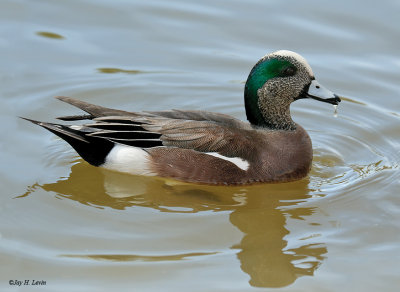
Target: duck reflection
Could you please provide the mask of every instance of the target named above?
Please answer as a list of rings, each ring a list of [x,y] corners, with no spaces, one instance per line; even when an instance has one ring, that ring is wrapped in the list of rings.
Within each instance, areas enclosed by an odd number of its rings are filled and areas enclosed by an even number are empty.
[[[321,244],[310,244],[290,249],[287,248],[288,243],[284,238],[290,234],[289,230],[285,228],[287,216],[304,217],[312,214],[312,210],[307,208],[297,208],[285,211],[285,206],[288,207],[294,203],[282,203],[281,200],[300,200],[305,198],[299,190],[289,189],[285,190],[281,188],[278,192],[275,187],[275,192],[269,193],[248,193],[248,199],[247,204],[233,211],[230,216],[231,223],[238,228],[245,234],[240,243],[232,248],[239,249],[238,256],[241,263],[241,269],[252,277],[249,282],[252,286],[259,287],[281,287],[289,285],[295,281],[298,277],[307,275],[311,276],[322,261],[327,251],[326,247]],[[289,193],[298,191],[294,195]]]
[[[179,183],[163,179],[143,177],[137,177],[95,168],[85,163],[79,162],[72,167],[70,176],[55,183],[46,184],[39,186],[47,191],[56,192],[58,196],[71,199],[87,205],[103,208],[108,207],[116,209],[122,209],[133,206],[151,207],[165,212],[231,211],[230,222],[240,230],[244,235],[240,243],[231,247],[238,250],[237,256],[240,261],[242,270],[250,276],[250,285],[257,287],[281,287],[289,285],[301,276],[311,276],[324,259],[327,249],[323,243],[315,244],[309,244],[305,241],[303,246],[288,249],[288,242],[285,238],[289,236],[290,232],[286,227],[288,218],[304,218],[313,214],[313,208],[295,207],[299,202],[308,200],[310,191],[307,180],[292,183],[238,187],[223,187],[207,186]]]

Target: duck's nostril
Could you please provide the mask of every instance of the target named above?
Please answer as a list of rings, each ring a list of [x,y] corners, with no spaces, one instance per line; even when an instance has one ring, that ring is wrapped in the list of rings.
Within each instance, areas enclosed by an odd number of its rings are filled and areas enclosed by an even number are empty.
[[[315,87],[318,89],[321,87],[318,85]]]

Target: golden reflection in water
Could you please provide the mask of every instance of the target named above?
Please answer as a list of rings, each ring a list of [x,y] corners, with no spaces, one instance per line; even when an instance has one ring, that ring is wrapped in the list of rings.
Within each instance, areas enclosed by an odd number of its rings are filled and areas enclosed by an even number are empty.
[[[295,207],[299,202],[307,200],[310,196],[309,181],[305,180],[292,183],[235,187],[220,187],[188,184],[157,178],[133,176],[109,171],[93,167],[85,163],[80,162],[72,166],[70,177],[55,182],[38,186],[47,191],[56,192],[58,196],[71,199],[81,203],[99,208],[109,207],[116,209],[123,209],[134,206],[154,208],[163,212],[175,212],[230,211],[230,222],[241,231],[244,235],[240,243],[230,247],[238,250],[237,256],[240,261],[242,270],[250,276],[250,285],[257,287],[281,287],[289,285],[301,276],[312,276],[325,257],[327,249],[324,243],[314,244],[308,244],[292,249],[287,248],[288,242],[284,239],[290,232],[286,227],[287,217],[300,219],[313,214],[313,208]],[[137,260],[148,261],[180,260],[190,256],[202,256],[198,253],[157,257],[134,255],[64,255],[64,256],[116,261],[133,261]]]
[[[136,74],[145,73],[139,70],[130,70],[115,68],[97,68],[97,71],[101,73],[111,74],[120,73],[132,74]]]
[[[168,74],[177,73],[179,72],[161,71],[147,71],[130,69],[126,69],[107,67],[103,67],[101,68],[96,68],[97,72],[107,74],[114,74],[118,73],[131,74],[159,74],[166,73]]]
[[[37,32],[36,34],[43,37],[54,39],[64,39],[64,37],[62,35],[50,32]]]
[[[173,255],[159,256],[154,256],[132,255],[127,255],[123,254],[121,255],[109,254],[103,255],[105,254],[93,255],[61,255],[62,257],[75,258],[84,258],[98,260],[102,260],[122,262],[127,261],[142,261],[147,262],[147,261],[151,262],[172,261],[183,260],[187,258],[192,257],[211,255],[218,253],[216,252],[209,253],[189,253]]]

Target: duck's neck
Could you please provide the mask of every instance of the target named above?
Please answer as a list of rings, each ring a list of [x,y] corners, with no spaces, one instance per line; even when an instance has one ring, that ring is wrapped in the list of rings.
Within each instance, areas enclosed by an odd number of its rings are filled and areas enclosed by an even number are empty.
[[[246,115],[248,120],[253,126],[271,129],[272,130],[284,130],[291,131],[296,130],[296,123],[292,120],[290,112],[290,104],[283,104],[277,103],[275,98],[271,96],[266,92],[263,92],[263,89],[255,90],[251,90],[250,91],[246,83],[245,92],[245,103]]]
[[[284,107],[277,105],[273,104],[261,105],[260,106],[260,110],[264,118],[264,127],[267,127],[268,129],[277,130],[293,131],[296,130],[296,123],[292,120],[290,112],[290,105]]]

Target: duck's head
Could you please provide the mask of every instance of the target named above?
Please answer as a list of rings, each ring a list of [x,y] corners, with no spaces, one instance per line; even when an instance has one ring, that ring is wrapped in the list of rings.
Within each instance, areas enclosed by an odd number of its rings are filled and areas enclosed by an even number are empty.
[[[296,125],[292,120],[290,116],[290,104],[296,100],[304,98],[310,98],[336,105],[341,101],[337,95],[320,85],[316,80],[310,66],[304,58],[295,52],[285,50],[281,50],[269,54],[265,56],[257,62],[251,71],[246,82],[244,95],[247,118],[252,125],[260,127],[266,127],[271,129],[284,130],[296,130]]]

